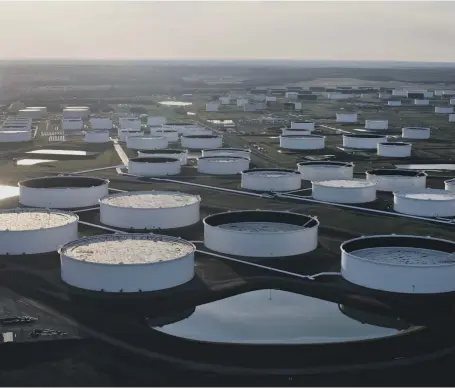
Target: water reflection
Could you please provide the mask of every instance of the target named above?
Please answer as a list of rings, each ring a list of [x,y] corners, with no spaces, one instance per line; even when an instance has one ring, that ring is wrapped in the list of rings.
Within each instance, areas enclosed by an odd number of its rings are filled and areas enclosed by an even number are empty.
[[[8,186],[0,185],[0,200],[1,200],[14,197],[19,195],[19,187],[12,186]]]
[[[19,166],[29,166],[42,163],[55,162],[56,162],[56,160],[42,159],[19,159],[16,164]]]
[[[196,307],[195,312],[186,319],[160,327],[149,323],[154,329],[167,334],[187,339],[214,342],[264,344],[308,344],[342,342],[378,338],[394,335],[401,331],[404,326],[396,327],[396,325],[387,326],[382,322],[378,326],[371,318],[367,324],[352,318],[340,310],[339,306],[335,303],[281,290],[256,290],[220,300]]]
[[[48,149],[38,149],[40,150],[36,150],[27,152],[27,154],[45,154],[66,155],[83,155],[85,156],[89,154],[87,151],[75,150],[68,150]]]
[[[160,101],[159,104],[167,106],[188,106],[193,104],[191,102],[173,101]]]

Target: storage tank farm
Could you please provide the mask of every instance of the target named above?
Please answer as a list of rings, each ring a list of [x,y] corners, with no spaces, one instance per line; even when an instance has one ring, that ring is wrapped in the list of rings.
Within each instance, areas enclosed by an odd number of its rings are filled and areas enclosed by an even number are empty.
[[[136,293],[163,290],[185,284],[194,277],[194,255],[196,248],[193,244],[180,238],[156,234],[125,233],[93,236],[84,238],[67,243],[60,248],[61,274],[62,281],[73,287],[84,290],[99,291],[106,293]]]
[[[373,169],[365,172],[367,180],[377,182],[377,191],[383,191],[392,192],[406,190],[425,190],[427,174],[422,171],[418,171],[402,169],[391,169],[381,168],[379,169]]]
[[[245,170],[241,172],[241,188],[249,190],[263,192],[280,192],[297,190],[301,188],[301,175],[299,171],[288,169],[272,168],[266,169],[257,168],[253,169]]]
[[[318,242],[318,233],[319,221],[314,217],[297,213],[265,210],[254,210],[252,211],[232,211],[210,215],[203,219],[204,231],[204,244],[206,248],[219,253],[248,257],[280,257],[293,256],[310,252],[316,249]]]
[[[0,210],[0,255],[7,255],[41,254],[43,253],[56,252],[60,246],[78,238],[78,216],[74,214],[59,210],[18,208],[14,209]]]
[[[386,292],[405,294],[437,294],[451,292],[455,290],[453,279],[455,272],[455,262],[453,255],[455,248],[455,242],[436,238],[408,235],[376,235],[361,237],[346,241],[341,246],[341,276],[349,282],[365,288]]]
[[[412,143],[400,142],[392,142],[388,141],[386,142],[382,142],[377,144],[377,155],[379,156],[397,158],[410,157],[412,150]]]
[[[136,191],[134,192],[118,193],[106,196],[99,200],[100,206],[100,219],[102,224],[116,228],[138,230],[175,229],[190,226],[200,221],[200,204],[201,200],[201,196],[172,191]]]
[[[216,156],[203,156],[198,158],[197,163],[198,172],[203,174],[222,175],[230,175],[239,174],[243,171],[249,169],[250,161],[251,159],[239,156],[220,155]]]
[[[18,183],[19,189],[19,201],[22,205],[39,208],[64,209],[72,209],[92,206],[96,206],[100,198],[108,194],[109,180],[102,178],[87,176],[81,176],[77,175],[73,176],[68,175],[66,176],[50,176],[26,179]]]

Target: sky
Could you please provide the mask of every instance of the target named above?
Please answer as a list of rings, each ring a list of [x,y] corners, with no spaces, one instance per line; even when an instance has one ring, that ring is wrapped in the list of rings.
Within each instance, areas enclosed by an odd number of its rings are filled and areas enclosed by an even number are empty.
[[[455,62],[455,1],[403,1],[352,1],[279,1],[253,2],[239,1],[114,1],[0,1],[0,59],[119,59],[123,60],[138,59],[286,59],[309,60],[378,60]]]

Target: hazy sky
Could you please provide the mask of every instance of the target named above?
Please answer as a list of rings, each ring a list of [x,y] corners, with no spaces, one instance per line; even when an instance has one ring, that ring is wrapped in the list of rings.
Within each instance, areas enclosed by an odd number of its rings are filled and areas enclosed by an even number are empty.
[[[33,1],[25,2],[17,1],[0,2],[0,59],[57,58],[81,59],[281,59],[390,60],[417,61],[455,61],[455,1],[401,2],[346,2],[342,1],[260,2],[231,1],[227,2],[181,2],[171,1],[147,2],[69,1],[49,2]]]

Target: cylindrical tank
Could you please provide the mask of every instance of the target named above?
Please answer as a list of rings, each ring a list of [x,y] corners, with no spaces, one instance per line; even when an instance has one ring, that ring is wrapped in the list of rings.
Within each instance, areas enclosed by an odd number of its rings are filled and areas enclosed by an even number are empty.
[[[97,177],[83,176],[69,176],[51,176],[27,179],[18,183],[19,187],[19,201],[22,205],[43,208],[68,209],[85,207],[97,205],[100,198],[108,194],[109,180]]]
[[[429,105],[429,100],[423,99],[424,100],[420,99],[415,99],[414,102],[415,105],[420,105],[425,106]]]
[[[27,130],[28,131],[1,131],[0,129],[0,143],[24,142],[31,141],[32,139],[32,132]]]
[[[418,127],[406,127],[402,128],[402,138],[411,139],[429,139],[430,137],[430,128]]]
[[[306,150],[315,149],[323,149],[325,146],[325,136],[313,135],[280,135],[280,147],[286,149]]]
[[[449,103],[451,104],[449,105],[455,105],[455,98],[451,98],[453,99],[450,99]]]
[[[322,180],[345,179],[353,179],[354,164],[350,162],[324,161],[308,161],[306,162],[301,162],[297,163],[297,167],[302,176],[303,180],[315,181]]]
[[[315,127],[315,123],[310,121],[293,121],[292,120],[290,129],[296,129],[310,131],[314,131]]]
[[[400,213],[425,217],[455,217],[455,192],[451,192],[446,190],[434,189],[427,188],[413,191],[398,191],[394,192],[394,210]]]
[[[154,136],[135,136],[126,138],[127,148],[137,150],[146,150],[163,149],[167,148],[169,143],[168,139],[164,137]]]
[[[369,181],[373,181],[377,183],[377,191],[387,191],[391,192],[405,190],[423,190],[426,186],[426,179],[427,175],[425,172],[402,169],[375,169],[366,171],[366,179]]]
[[[108,130],[91,130],[93,131],[89,131],[85,132],[84,142],[89,143],[106,143],[110,141],[110,135]]]
[[[282,128],[282,135],[284,136],[293,135],[304,136],[311,135],[312,133],[311,131],[300,129]]]
[[[137,157],[129,159],[128,166],[128,172],[131,174],[146,177],[155,177],[171,175],[176,175],[180,174],[181,170],[181,161],[178,159],[170,157],[161,157],[155,156],[151,157],[150,156],[146,157]]]
[[[191,243],[175,237],[153,234],[111,234],[86,237],[66,244],[59,250],[61,262],[61,277],[64,282],[74,287],[87,290],[107,292],[124,293],[157,291],[174,287],[190,281],[194,275],[194,258],[195,246]]]
[[[223,143],[223,137],[216,135],[184,135],[181,139],[181,145],[183,148],[194,149],[200,150],[210,148],[221,148]]]
[[[25,108],[27,109],[22,109],[18,111],[18,116],[21,117],[27,118],[38,119],[42,118],[43,114],[42,114],[41,110],[37,109]]]
[[[162,150],[138,150],[138,157],[165,157],[179,159],[181,163],[181,165],[185,165],[187,164],[188,152],[187,150],[179,149],[166,149]]]
[[[175,130],[166,130],[156,129],[158,130],[151,129],[149,133],[153,136],[159,136],[167,138],[169,142],[177,142],[179,139],[179,132]]]
[[[377,144],[381,142],[387,142],[388,138],[386,135],[362,134],[343,134],[343,147],[349,148],[366,149],[377,149]]]
[[[372,289],[389,292],[409,294],[428,294],[450,292],[455,291],[455,284],[453,280],[455,273],[455,262],[452,255],[455,250],[455,242],[428,237],[407,235],[378,235],[376,236],[365,236],[346,241],[341,246],[341,273],[342,277],[353,284]]]
[[[450,106],[436,106],[435,109],[435,113],[444,114],[450,114],[454,112],[454,107]]]
[[[402,102],[398,100],[389,100],[388,102],[388,106],[401,106],[402,104]]]
[[[377,155],[385,157],[410,157],[412,149],[412,144],[403,142],[383,142],[377,144]]]
[[[204,229],[204,244],[208,249],[225,254],[248,257],[282,257],[298,255],[313,251],[318,246],[318,233],[319,221],[313,217],[301,214],[288,212],[255,210],[256,211],[233,211],[211,215],[203,219]]]
[[[217,175],[227,175],[240,174],[242,171],[250,169],[249,168],[250,159],[241,157],[231,156],[207,156],[198,158],[198,173]]]
[[[41,209],[30,209],[18,208],[16,209],[0,210],[0,255],[7,255],[37,254],[57,251],[61,245],[78,238],[78,216],[74,214],[61,211]]]
[[[374,130],[387,130],[388,128],[388,120],[365,120],[365,129]]]
[[[338,203],[364,203],[371,202],[376,200],[376,182],[359,179],[348,179],[342,180],[339,180],[312,181],[312,195],[314,199],[327,202]]]
[[[358,114],[356,113],[348,113],[350,114],[342,113],[337,113],[336,116],[336,122],[343,123],[357,123],[358,119]]]
[[[203,157],[218,156],[233,156],[245,158],[250,158],[251,151],[250,149],[236,148],[217,148],[215,149],[203,149],[201,153],[202,158]]]
[[[126,142],[127,137],[140,137],[144,136],[144,132],[143,131],[127,130],[120,130],[118,133],[118,140],[121,142]]]
[[[444,181],[445,185],[445,190],[452,191],[454,191],[455,193],[455,178],[454,178]]]
[[[107,130],[112,129],[113,126],[112,119],[111,119],[107,117],[91,117],[90,119],[90,123],[93,130]]]
[[[450,114],[449,117],[449,122],[455,122],[455,114]]]
[[[252,169],[246,170],[241,173],[241,187],[245,189],[256,191],[273,191],[280,192],[297,190],[301,188],[301,175],[299,171],[287,169],[275,169]]]
[[[199,196],[173,191],[138,191],[113,194],[100,199],[100,222],[109,226],[118,228],[140,230],[144,229],[148,230],[180,228],[192,225],[198,222],[200,218],[200,205],[201,199]]]

